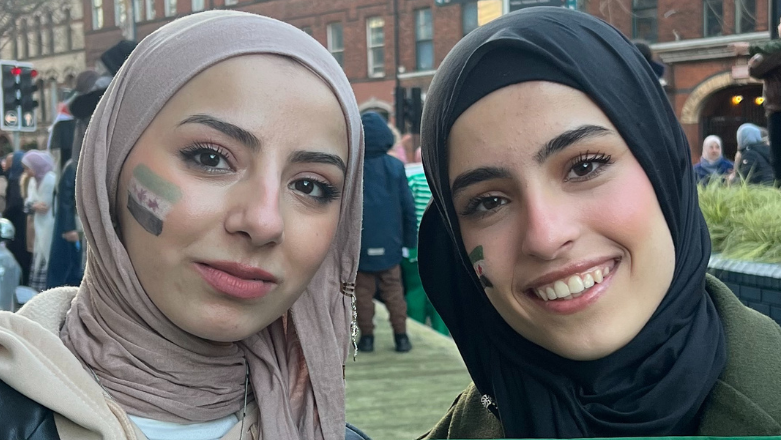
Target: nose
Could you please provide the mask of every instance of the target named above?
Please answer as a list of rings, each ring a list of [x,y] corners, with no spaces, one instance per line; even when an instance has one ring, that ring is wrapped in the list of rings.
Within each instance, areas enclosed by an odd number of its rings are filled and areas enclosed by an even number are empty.
[[[280,203],[280,184],[268,176],[264,179],[255,179],[249,180],[231,189],[231,207],[225,222],[225,227],[228,233],[242,235],[248,238],[254,246],[276,245],[282,242],[284,233],[284,223]]]
[[[541,260],[550,261],[559,257],[571,249],[579,235],[581,228],[578,223],[577,206],[564,195],[556,195],[546,192],[539,191],[534,194],[529,194],[523,202],[524,216],[524,221],[521,221],[523,230],[521,234],[522,240],[521,249],[524,254]]]

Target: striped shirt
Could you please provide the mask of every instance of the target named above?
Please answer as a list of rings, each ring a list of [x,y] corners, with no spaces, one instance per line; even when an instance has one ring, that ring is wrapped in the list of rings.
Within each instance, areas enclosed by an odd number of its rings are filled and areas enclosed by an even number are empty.
[[[432,193],[429,187],[424,173],[421,170],[421,172],[408,175],[407,179],[413,196],[418,229],[420,228],[422,217],[429,202],[432,197]]]

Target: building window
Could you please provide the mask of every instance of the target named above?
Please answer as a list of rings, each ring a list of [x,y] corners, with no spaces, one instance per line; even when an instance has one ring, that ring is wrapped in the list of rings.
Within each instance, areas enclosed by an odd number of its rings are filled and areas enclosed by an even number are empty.
[[[63,21],[65,24],[66,42],[66,46],[69,51],[73,49],[73,32],[71,18],[71,11],[69,7],[64,8],[64,17]]]
[[[633,8],[633,33],[632,37],[635,39],[641,39],[652,43],[658,41],[657,12],[657,0],[633,0],[632,4]]]
[[[146,0],[145,11],[146,9],[146,20],[154,20],[156,16],[155,5],[155,0]]]
[[[99,29],[103,27],[103,7],[102,0],[92,0],[92,29]]]
[[[300,28],[302,29],[301,30],[310,36],[313,36],[313,31],[311,26],[304,26]]]
[[[735,0],[735,23],[736,33],[741,33],[754,32],[756,29],[756,0]]]
[[[369,77],[383,77],[385,73],[384,58],[384,19],[381,17],[375,17],[367,19],[368,73]]]
[[[39,56],[45,55],[43,50],[44,46],[42,28],[42,23],[40,15],[36,15],[34,18],[35,31],[35,35],[36,55]]]
[[[46,11],[47,36],[47,40],[48,48],[49,53],[54,54],[55,52],[54,29],[55,24],[53,20],[52,11]]]
[[[472,2],[461,4],[462,20],[462,35],[466,35],[479,26],[478,15],[478,3],[475,1]]]
[[[432,17],[430,8],[417,10],[415,13],[415,27],[416,49],[416,69],[419,71],[434,70],[433,29]]]
[[[343,60],[344,54],[343,31],[342,23],[332,23],[327,25],[327,47],[329,51],[334,57],[336,59],[340,66],[344,67]]]
[[[124,29],[127,19],[127,14],[125,0],[114,0],[115,25],[120,28]]]
[[[192,11],[194,12],[203,11],[205,7],[204,0],[192,0]]]
[[[177,0],[164,0],[164,8],[165,8],[164,12],[166,17],[168,17],[175,16],[177,12]]]
[[[236,5],[238,2],[238,0],[225,0],[225,5],[228,6]]]
[[[704,19],[703,36],[706,37],[718,36],[723,34],[723,0],[703,0]]]
[[[134,14],[134,20],[136,23],[142,21],[143,13],[143,5],[142,0],[130,0],[133,2]]]

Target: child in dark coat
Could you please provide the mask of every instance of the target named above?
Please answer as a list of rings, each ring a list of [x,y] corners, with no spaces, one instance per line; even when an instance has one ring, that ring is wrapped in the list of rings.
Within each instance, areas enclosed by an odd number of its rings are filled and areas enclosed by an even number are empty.
[[[380,296],[388,309],[397,351],[408,352],[412,347],[406,332],[407,306],[405,301],[400,268],[404,250],[417,247],[417,228],[414,202],[407,180],[403,162],[387,154],[394,142],[394,136],[384,119],[377,113],[367,112],[362,117],[365,136],[364,191],[363,224],[360,260],[356,283],[357,320],[361,335],[358,347],[359,351],[373,351],[374,294],[379,289]]]

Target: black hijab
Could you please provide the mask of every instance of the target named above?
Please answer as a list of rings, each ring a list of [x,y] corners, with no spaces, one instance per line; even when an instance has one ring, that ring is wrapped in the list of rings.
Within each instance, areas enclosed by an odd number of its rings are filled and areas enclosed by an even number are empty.
[[[549,438],[686,435],[696,434],[701,407],[726,364],[725,339],[721,321],[705,288],[705,274],[710,251],[709,233],[699,208],[688,143],[653,70],[638,51],[618,30],[589,15],[560,8],[537,7],[506,15],[470,33],[456,45],[440,66],[430,87],[424,109],[421,138],[424,167],[435,198],[423,217],[420,234],[419,265],[424,288],[451,332],[479,392],[492,398],[497,407],[488,406],[500,419],[508,437],[545,437]],[[673,279],[665,298],[644,328],[627,346],[604,358],[592,361],[574,361],[561,357],[521,337],[500,316],[488,300],[470,264],[461,237],[449,185],[447,140],[454,121],[470,106],[489,93],[509,85],[538,79],[570,86],[588,95],[611,120],[650,179],[671,233],[676,255]]]

